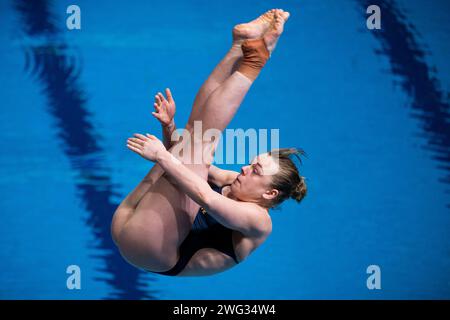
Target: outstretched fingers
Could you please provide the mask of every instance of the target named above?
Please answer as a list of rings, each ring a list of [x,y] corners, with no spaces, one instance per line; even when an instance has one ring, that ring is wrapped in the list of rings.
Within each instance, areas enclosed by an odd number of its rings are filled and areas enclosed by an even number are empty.
[[[143,153],[143,152],[140,145],[137,144],[133,142],[129,141],[127,141],[127,145],[128,149],[129,149],[134,152],[140,155],[144,154]]]
[[[163,120],[162,119],[159,113],[157,112],[152,112],[152,115],[159,120]]]
[[[154,106],[155,111],[151,112],[153,116],[160,120],[160,114],[162,110],[161,103],[160,99],[158,95],[155,95],[155,99]]]
[[[127,139],[127,147],[134,152],[142,156],[143,156],[143,152],[144,148],[146,142],[154,138],[154,136],[147,134],[147,136],[137,133],[135,133],[134,136]]]
[[[161,120],[162,109],[161,106],[156,103],[155,102],[154,107],[155,111],[152,111],[151,114],[159,120]]]
[[[142,145],[136,142],[134,142],[130,140],[128,140],[127,143],[127,145],[129,145],[133,147],[138,149],[142,149],[143,147]]]
[[[173,100],[172,94],[169,88],[166,88],[165,91],[167,98],[167,99],[171,104]]]
[[[155,94],[155,101],[154,105],[156,109],[157,107],[157,110],[161,109],[162,100],[161,99],[158,93],[156,96]]]
[[[144,145],[145,142],[137,138],[129,138],[128,141],[135,143],[141,146],[145,146]]]
[[[163,94],[160,92],[158,92],[159,100],[160,98],[161,103],[166,103],[167,101]]]

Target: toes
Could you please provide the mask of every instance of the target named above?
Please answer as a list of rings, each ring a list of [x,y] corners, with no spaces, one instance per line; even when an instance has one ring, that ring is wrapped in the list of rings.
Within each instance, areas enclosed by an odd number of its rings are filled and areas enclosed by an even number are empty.
[[[284,19],[285,21],[288,20],[289,16],[290,18],[290,13],[286,11],[285,11],[282,9],[277,9],[277,11],[279,15],[279,17]]]
[[[281,22],[281,17],[279,13],[277,12],[276,11],[274,18],[274,22],[276,26],[280,24]]]
[[[283,21],[278,21],[280,22],[276,22],[275,26],[276,28],[276,32],[277,36],[281,35],[281,34],[283,31],[284,24]]]
[[[276,17],[275,15],[275,20],[274,25],[275,23],[275,29],[278,31],[282,31],[282,28],[285,21],[281,15],[281,14],[277,12]]]

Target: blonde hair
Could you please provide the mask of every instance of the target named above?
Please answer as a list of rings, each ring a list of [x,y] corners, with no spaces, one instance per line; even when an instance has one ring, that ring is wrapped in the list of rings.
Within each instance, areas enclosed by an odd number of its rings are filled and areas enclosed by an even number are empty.
[[[304,150],[297,148],[283,148],[273,150],[268,153],[270,156],[275,157],[278,162],[280,170],[272,177],[272,183],[271,187],[280,191],[276,198],[272,199],[268,205],[269,208],[275,208],[284,201],[290,198],[296,200],[299,204],[307,194],[307,188],[305,180],[305,177],[301,176],[297,167],[291,158],[292,155],[296,156],[301,165],[302,163],[300,156],[307,156]]]

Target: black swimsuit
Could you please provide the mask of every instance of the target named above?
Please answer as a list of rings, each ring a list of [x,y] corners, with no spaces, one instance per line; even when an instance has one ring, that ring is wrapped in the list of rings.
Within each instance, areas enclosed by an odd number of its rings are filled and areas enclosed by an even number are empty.
[[[186,266],[194,254],[199,250],[203,248],[213,248],[233,258],[236,263],[238,263],[234,250],[232,239],[232,230],[223,226],[202,208],[200,208],[193,224],[190,232],[179,248],[180,258],[174,267],[167,271],[161,272],[152,272],[160,274],[174,276],[180,273]],[[212,189],[221,194],[222,188],[212,185],[211,184]]]

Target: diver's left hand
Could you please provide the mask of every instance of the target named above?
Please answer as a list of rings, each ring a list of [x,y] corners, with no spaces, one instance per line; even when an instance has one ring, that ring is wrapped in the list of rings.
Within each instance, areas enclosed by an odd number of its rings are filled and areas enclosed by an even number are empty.
[[[154,104],[155,112],[152,112],[152,115],[160,122],[163,127],[169,127],[174,126],[174,117],[176,110],[176,105],[171,92],[169,88],[166,88],[165,92],[167,97],[167,100],[160,91],[155,97],[155,102]]]
[[[127,140],[127,147],[134,152],[138,154],[144,158],[153,162],[157,162],[157,157],[159,152],[166,151],[166,149],[161,141],[156,137],[152,135],[148,134],[144,135],[140,134],[134,134],[134,137]]]

